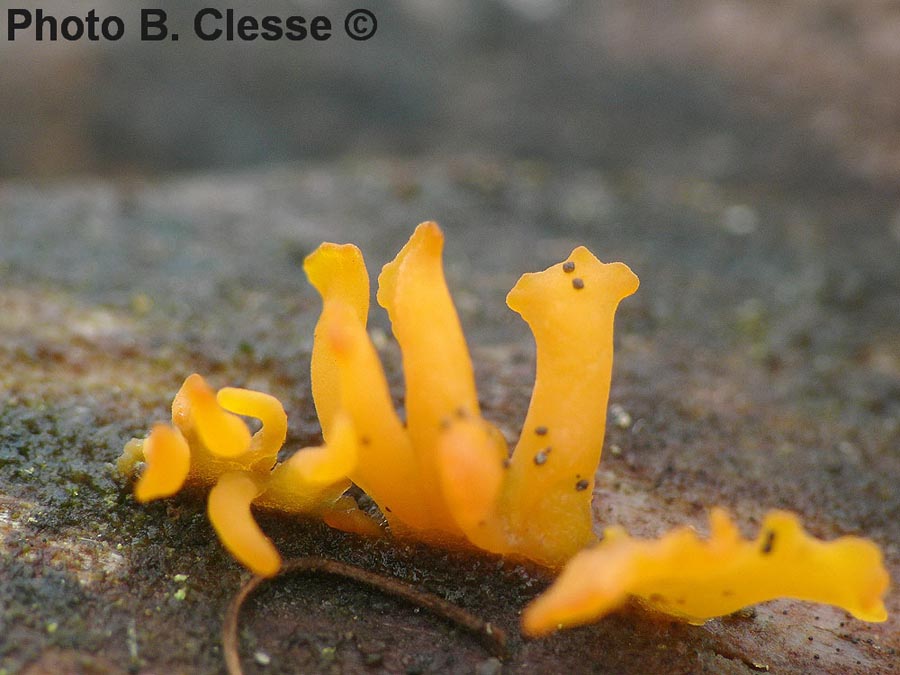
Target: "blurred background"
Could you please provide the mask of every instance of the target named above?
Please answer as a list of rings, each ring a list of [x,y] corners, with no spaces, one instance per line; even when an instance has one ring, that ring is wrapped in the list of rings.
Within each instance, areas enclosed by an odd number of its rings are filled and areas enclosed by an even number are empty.
[[[144,175],[209,169],[233,169],[294,160],[363,156],[457,156],[467,154],[689,175],[718,181],[777,181],[789,188],[862,184],[893,192],[900,176],[900,4],[886,1],[857,3],[850,0],[737,3],[726,0],[596,2],[592,0],[360,0],[239,2],[239,11],[257,15],[324,14],[337,19],[365,3],[377,14],[380,29],[366,42],[352,42],[338,27],[329,42],[202,42],[188,30],[195,12],[210,3],[191,1],[152,4],[169,11],[170,23],[183,28],[180,42],[143,43],[136,39],[140,4],[123,0],[47,1],[40,5],[47,13],[121,15],[130,31],[120,42],[0,40],[0,177],[61,177],[75,174]]]

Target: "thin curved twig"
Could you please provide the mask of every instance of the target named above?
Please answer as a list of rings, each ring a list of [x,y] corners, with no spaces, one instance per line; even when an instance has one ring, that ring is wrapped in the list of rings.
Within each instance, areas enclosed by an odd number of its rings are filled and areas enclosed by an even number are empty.
[[[382,575],[345,563],[315,556],[307,556],[286,561],[276,577],[269,578],[254,576],[243,585],[233,598],[226,612],[222,635],[223,651],[228,675],[242,675],[238,641],[239,614],[244,602],[261,584],[287,574],[298,572],[331,574],[349,579],[375,588],[388,595],[400,598],[412,604],[422,608],[479,636],[482,642],[495,656],[502,657],[506,654],[506,636],[505,631],[455,605],[433,594],[422,591],[399,579]]]

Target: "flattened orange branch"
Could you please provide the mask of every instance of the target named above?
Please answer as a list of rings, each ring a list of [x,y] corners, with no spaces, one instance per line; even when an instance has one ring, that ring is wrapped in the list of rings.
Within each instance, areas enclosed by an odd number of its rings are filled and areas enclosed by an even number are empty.
[[[870,541],[849,535],[826,543],[807,534],[794,514],[776,510],[767,515],[755,540],[744,540],[725,511],[715,508],[711,514],[711,533],[708,540],[700,539],[692,528],[677,528],[656,540],[634,540],[620,528],[608,528],[602,543],[575,556],[549,590],[527,607],[523,615],[523,629],[530,635],[543,635],[557,629],[595,621],[623,605],[629,597],[635,597],[650,608],[697,624],[760,602],[785,597],[840,606],[858,619],[879,623],[888,617],[883,601],[889,582],[879,548]]]

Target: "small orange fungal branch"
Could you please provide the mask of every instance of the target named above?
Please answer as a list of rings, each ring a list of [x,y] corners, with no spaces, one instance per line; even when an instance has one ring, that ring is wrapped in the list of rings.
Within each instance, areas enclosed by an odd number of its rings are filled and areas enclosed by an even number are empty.
[[[355,461],[355,445],[347,442],[349,421],[344,420],[344,429],[336,433],[335,446],[326,454],[319,448],[303,449],[283,463],[277,463],[277,455],[286,438],[287,419],[280,401],[263,392],[227,387],[215,393],[200,375],[194,374],[185,380],[172,404],[172,424],[156,424],[147,439],[132,439],[118,461],[118,470],[125,475],[132,474],[138,462],[146,462],[135,488],[135,499],[144,502],[173,495],[187,483],[213,486],[208,499],[208,515],[223,544],[241,562],[256,573],[265,576],[275,575],[281,566],[281,559],[273,544],[255,522],[250,509],[253,504],[289,513],[314,515],[344,529],[372,533],[379,531],[374,523],[358,510],[354,501],[343,494],[349,485],[346,474]],[[241,416],[255,417],[262,422],[261,428],[253,435]]]
[[[848,535],[827,543],[810,536],[802,528],[796,516],[783,510],[768,513],[755,540],[744,540],[725,511],[715,508],[711,514],[711,532],[708,540],[701,540],[691,527],[678,528],[656,540],[634,540],[620,528],[608,528],[602,543],[573,557],[550,589],[528,606],[523,615],[523,630],[534,637],[559,629],[595,621],[623,605],[632,596],[654,610],[697,624],[759,602],[784,597],[836,605],[864,621],[881,622],[888,618],[883,601],[889,582],[878,546],[867,540]]]

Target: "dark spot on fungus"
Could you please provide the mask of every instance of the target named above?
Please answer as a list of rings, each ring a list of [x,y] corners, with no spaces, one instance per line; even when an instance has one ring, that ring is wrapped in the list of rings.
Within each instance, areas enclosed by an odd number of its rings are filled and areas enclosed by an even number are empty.
[[[659,603],[661,604],[666,603],[666,598],[662,594],[656,593],[650,594],[649,600],[654,603]]]
[[[502,464],[504,469],[506,469],[510,467],[511,463],[511,458],[508,457],[504,459]]]
[[[548,428],[545,426],[539,426],[535,428],[535,434],[541,436],[546,435],[548,432]]]
[[[571,261],[568,261],[563,264],[562,268],[565,273],[570,273],[574,271],[575,269],[575,263]]]
[[[584,287],[584,283],[583,279],[579,278],[574,278],[572,281],[572,286],[577,290],[583,289]]]
[[[443,431],[444,430],[448,429],[451,425],[451,423],[450,419],[445,417],[441,419],[440,423],[440,427]]]
[[[551,451],[550,446],[538,452],[534,457],[534,463],[539,466],[545,464]]]
[[[370,440],[369,437],[365,436],[361,436],[360,439],[360,444],[365,446],[370,444]]]
[[[589,483],[586,479],[578,480],[575,486],[576,491],[582,491],[588,488]]]
[[[775,536],[775,532],[771,531],[768,531],[762,546],[761,551],[762,555],[767,555],[772,553]]]
[[[722,592],[722,596],[725,597],[730,597],[734,595],[734,592],[731,590],[723,590]]]
[[[389,513],[392,513],[392,511],[389,506],[385,506],[385,510]]]
[[[464,407],[461,406],[456,409],[455,413],[458,418],[462,419],[466,418],[468,413]]]

